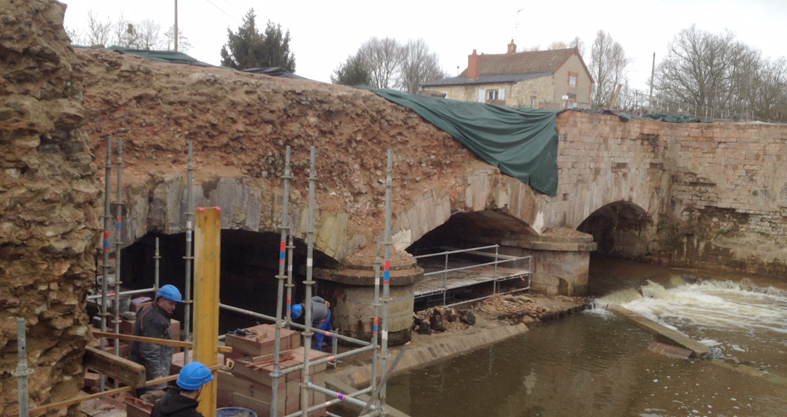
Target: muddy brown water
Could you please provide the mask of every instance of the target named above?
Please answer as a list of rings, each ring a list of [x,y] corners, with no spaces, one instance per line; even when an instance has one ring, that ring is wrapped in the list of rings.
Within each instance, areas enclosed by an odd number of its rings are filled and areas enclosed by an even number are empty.
[[[518,417],[541,416],[633,416],[652,417],[685,416],[787,416],[787,378],[773,382],[764,378],[738,374],[704,360],[677,360],[658,355],[647,350],[654,337],[600,309],[535,326],[527,333],[487,348],[398,376],[389,381],[388,400],[390,404],[414,417],[437,416],[495,416]],[[783,282],[741,274],[719,274],[674,269],[594,257],[591,264],[590,290],[598,297],[637,287],[650,280],[643,292],[649,296],[621,300],[624,306],[720,349],[724,355],[734,355],[773,376],[787,376],[787,300],[783,293],[787,288]],[[717,278],[670,289],[669,281],[677,275]]]

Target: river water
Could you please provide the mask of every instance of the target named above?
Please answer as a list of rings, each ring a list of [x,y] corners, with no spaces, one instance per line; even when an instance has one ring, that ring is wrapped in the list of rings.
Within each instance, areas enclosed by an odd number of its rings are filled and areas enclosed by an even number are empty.
[[[767,377],[744,375],[704,360],[681,360],[658,355],[646,349],[654,337],[601,309],[595,309],[563,319],[534,326],[526,333],[490,347],[401,375],[389,381],[388,400],[391,405],[415,417],[438,416],[497,416],[504,417],[555,416],[633,416],[652,417],[685,416],[787,416],[787,323],[787,286],[776,281],[742,275],[723,275],[671,269],[595,257],[591,264],[591,290],[596,293],[598,304],[615,302],[716,348],[722,353],[750,363],[751,368],[765,372]],[[705,280],[692,283],[688,276],[704,275]],[[644,297],[632,289],[641,287]]]

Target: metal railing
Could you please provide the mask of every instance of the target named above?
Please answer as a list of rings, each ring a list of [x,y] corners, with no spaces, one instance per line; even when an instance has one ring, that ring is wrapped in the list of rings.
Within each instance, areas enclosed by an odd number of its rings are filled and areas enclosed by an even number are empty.
[[[443,287],[415,294],[416,299],[442,294],[442,305],[447,307],[447,294],[451,290],[492,282],[493,288],[492,294],[468,300],[464,300],[449,305],[462,304],[485,299],[498,294],[499,283],[519,278],[528,280],[526,286],[501,294],[506,294],[530,289],[530,276],[532,272],[532,256],[515,257],[499,254],[499,244],[463,249],[449,250],[437,253],[414,256],[415,259],[424,259],[444,256],[444,269],[425,273],[424,276],[443,275]],[[494,265],[494,272],[492,277],[460,286],[449,288],[449,283],[448,273]],[[449,256],[458,254],[465,254],[494,257],[493,261],[458,267],[449,267]],[[507,263],[521,262],[526,260],[527,264],[523,272],[511,275],[499,276],[498,266]],[[494,248],[494,253],[482,251]]]

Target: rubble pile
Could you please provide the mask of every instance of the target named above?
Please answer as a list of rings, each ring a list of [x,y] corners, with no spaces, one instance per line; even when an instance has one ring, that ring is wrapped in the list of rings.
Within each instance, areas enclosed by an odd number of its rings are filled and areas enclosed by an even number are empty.
[[[464,330],[475,324],[476,320],[475,315],[470,309],[458,309],[450,307],[432,307],[413,314],[413,330],[421,334],[430,334],[433,332],[456,332]]]
[[[514,323],[529,323],[561,317],[566,314],[583,309],[585,305],[585,301],[582,297],[552,296],[533,294],[511,294],[507,295],[496,295],[481,302],[476,307],[478,311],[486,313],[495,319],[508,321]]]
[[[76,56],[71,48],[63,26],[65,4],[49,0],[0,0],[0,150],[0,325],[0,414],[6,416],[17,412],[17,379],[12,376],[17,366],[17,317],[25,318],[27,327],[28,364],[34,371],[29,380],[30,407],[76,397],[83,379],[82,355],[90,337],[85,309],[85,293],[95,272],[94,257],[99,235],[98,192],[95,167],[83,125],[87,114],[82,106],[82,82]],[[78,415],[78,404],[47,415]]]

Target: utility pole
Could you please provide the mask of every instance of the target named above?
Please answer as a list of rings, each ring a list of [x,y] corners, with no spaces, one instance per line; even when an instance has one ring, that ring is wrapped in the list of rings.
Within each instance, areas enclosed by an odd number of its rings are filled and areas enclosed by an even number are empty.
[[[174,17],[175,15],[174,24],[174,51],[177,52],[178,50],[178,40],[179,36],[178,25],[178,9],[177,0],[174,0],[175,10],[175,12]]]
[[[653,54],[652,71],[650,87],[649,107],[649,111],[652,112],[653,101],[652,103],[653,96],[655,69],[655,51]]]

